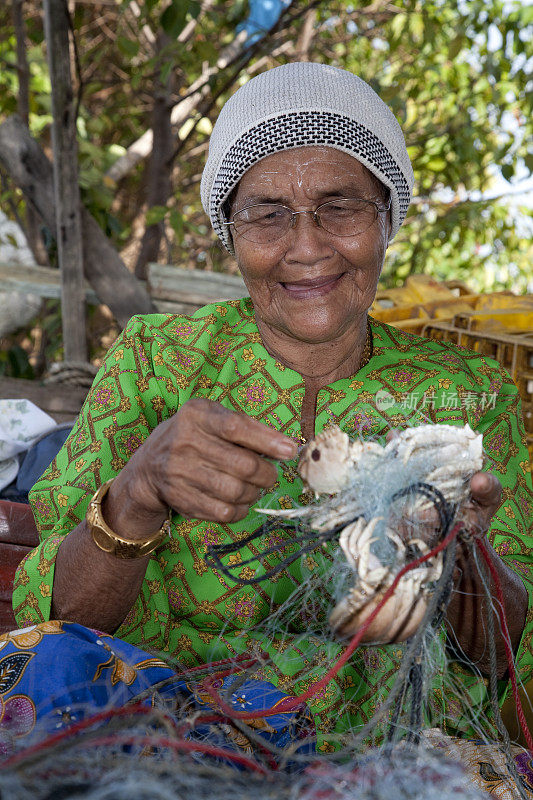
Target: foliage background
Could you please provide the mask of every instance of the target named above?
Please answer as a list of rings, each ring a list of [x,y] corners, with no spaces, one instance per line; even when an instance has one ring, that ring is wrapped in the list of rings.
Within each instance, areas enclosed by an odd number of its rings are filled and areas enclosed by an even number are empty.
[[[531,82],[533,6],[511,0],[373,0],[369,3],[350,0],[305,3],[295,0],[286,8],[279,23],[238,60],[219,70],[216,62],[261,0],[206,0],[130,0],[76,0],[69,5],[77,56],[73,65],[79,102],[78,126],[81,197],[132,269],[142,276],[142,245],[147,229],[155,234],[157,260],[189,267],[233,272],[236,265],[216,243],[199,201],[199,183],[212,123],[225,99],[254,73],[293,60],[312,60],[350,69],[369,82],[392,108],[403,128],[416,176],[414,200],[406,222],[390,248],[383,277],[383,286],[399,286],[410,273],[425,272],[443,280],[460,279],[479,292],[508,288],[521,293],[533,289],[531,208],[509,205],[507,194],[533,171],[533,155],[528,151],[533,125]],[[0,122],[16,110],[20,99],[13,8],[22,5],[29,72],[29,128],[50,156],[51,105],[41,6],[36,0],[11,0],[0,7]],[[106,174],[115,160],[153,124],[172,132],[171,150],[163,165],[143,161],[117,184]],[[169,111],[209,67],[208,95],[178,131],[169,127]],[[15,186],[1,173],[0,202],[3,212],[25,224],[24,200]],[[55,264],[54,234],[41,226],[40,261]],[[487,192],[506,184],[503,195],[487,199]]]

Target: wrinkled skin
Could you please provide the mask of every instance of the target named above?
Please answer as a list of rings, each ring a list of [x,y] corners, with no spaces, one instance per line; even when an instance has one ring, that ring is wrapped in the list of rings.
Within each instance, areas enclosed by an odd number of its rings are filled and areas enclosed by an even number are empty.
[[[343,350],[345,340],[353,335],[374,299],[390,232],[389,214],[380,214],[374,224],[363,233],[352,237],[335,237],[316,225],[311,215],[298,215],[294,228],[281,238],[267,245],[236,237],[234,243],[237,260],[254,305],[256,317],[264,342],[287,358],[284,348],[297,346],[305,354],[306,345],[333,344],[339,356],[345,357]],[[313,210],[320,204],[339,197],[352,197],[380,201],[372,174],[351,156],[328,147],[303,147],[271,155],[253,166],[241,179],[232,207],[232,213],[260,201],[280,202],[297,211]],[[304,373],[307,356],[298,363],[298,370]]]
[[[352,237],[337,237],[317,227],[310,215],[299,215],[293,228],[278,241],[261,246],[236,237],[234,243],[239,266],[253,302],[263,344],[273,357],[303,375],[305,386],[301,425],[305,438],[313,437],[317,393],[322,387],[357,372],[366,339],[367,311],[373,301],[390,234],[390,217],[384,212],[365,233]],[[244,518],[262,488],[270,488],[276,480],[275,469],[266,459],[294,458],[297,447],[288,438],[253,419],[204,400],[191,400],[149,436],[114,481],[102,506],[105,521],[118,535],[131,539],[147,539],[161,526],[169,507],[187,516],[227,523]],[[67,536],[59,549],[55,575],[52,612],[56,618],[69,619],[112,633],[124,619],[141,588],[149,556],[126,562],[97,549],[84,520]],[[343,152],[324,147],[303,147],[269,156],[252,167],[241,180],[233,200],[232,213],[258,201],[279,201],[298,211],[313,210],[321,203],[339,196],[381,200],[375,180],[363,165]],[[484,641],[477,636],[480,608],[464,602],[447,616],[464,650],[483,668]],[[472,480],[472,520],[479,530],[486,530],[499,503],[500,489],[494,477],[478,473]],[[507,614],[514,624],[511,636],[514,645],[518,639],[525,619],[524,586],[494,553],[508,596],[518,598]],[[479,588],[474,575],[470,583],[458,585],[474,597]],[[468,577],[469,564],[457,561],[462,576]],[[502,675],[506,663],[500,658]]]
[[[256,502],[262,489],[271,487],[277,479],[276,467],[267,459],[285,459],[295,456],[296,446],[291,440],[246,415],[234,412],[213,401],[202,399],[193,399],[184,404],[172,418],[160,424],[147,441],[132,457],[116,481],[119,489],[122,484],[130,496],[129,504],[136,503],[141,514],[153,509],[154,515],[163,513],[167,507],[178,509],[186,518],[197,518],[229,523],[245,517],[251,505]]]

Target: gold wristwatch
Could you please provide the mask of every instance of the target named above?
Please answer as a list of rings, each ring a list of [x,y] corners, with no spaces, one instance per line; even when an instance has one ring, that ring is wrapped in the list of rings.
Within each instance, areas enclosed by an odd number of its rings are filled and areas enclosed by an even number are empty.
[[[133,559],[140,558],[153,552],[163,541],[170,531],[171,509],[167,518],[159,530],[147,539],[141,540],[133,540],[122,537],[113,532],[104,521],[101,509],[101,504],[113,480],[113,478],[103,484],[92,497],[86,513],[86,519],[94,542],[101,550],[121,559]]]

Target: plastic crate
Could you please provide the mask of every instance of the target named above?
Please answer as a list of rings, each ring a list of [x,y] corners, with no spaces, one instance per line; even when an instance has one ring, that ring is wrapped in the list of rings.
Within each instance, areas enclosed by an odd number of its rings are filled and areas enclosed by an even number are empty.
[[[508,371],[516,385],[521,396],[526,436],[531,461],[533,465],[533,331],[528,333],[510,333],[499,331],[472,330],[469,326],[472,318],[460,314],[456,316],[452,322],[434,320],[428,321],[421,331],[421,335],[431,339],[453,342],[475,352],[494,358]]]
[[[421,334],[430,320],[450,320],[460,327],[491,332],[522,333],[533,331],[533,295],[518,296],[509,291],[496,292],[489,294],[473,294],[464,283],[456,281],[440,282],[430,276],[424,275],[414,275],[408,277],[403,287],[378,291],[370,313],[377,319],[409,332]]]
[[[406,331],[420,334],[425,324],[432,318],[451,319],[460,311],[469,311],[475,298],[463,284],[451,287],[427,275],[414,275],[407,278],[403,287],[378,291],[370,313],[377,319]]]

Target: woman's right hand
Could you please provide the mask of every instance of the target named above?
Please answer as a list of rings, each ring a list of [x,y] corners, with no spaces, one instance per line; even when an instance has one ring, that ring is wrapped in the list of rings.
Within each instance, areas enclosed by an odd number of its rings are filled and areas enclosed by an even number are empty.
[[[186,517],[228,523],[243,519],[259,497],[261,490],[270,488],[277,480],[276,466],[266,459],[283,460],[297,457],[297,445],[288,437],[242,413],[232,411],[213,401],[202,399],[194,399],[185,403],[174,416],[159,425],[135,453],[113,483],[105,500],[117,529],[107,519],[105,506],[102,513],[110,526],[118,533],[129,528],[128,536],[142,538],[156,530],[162,524],[169,507]]]

